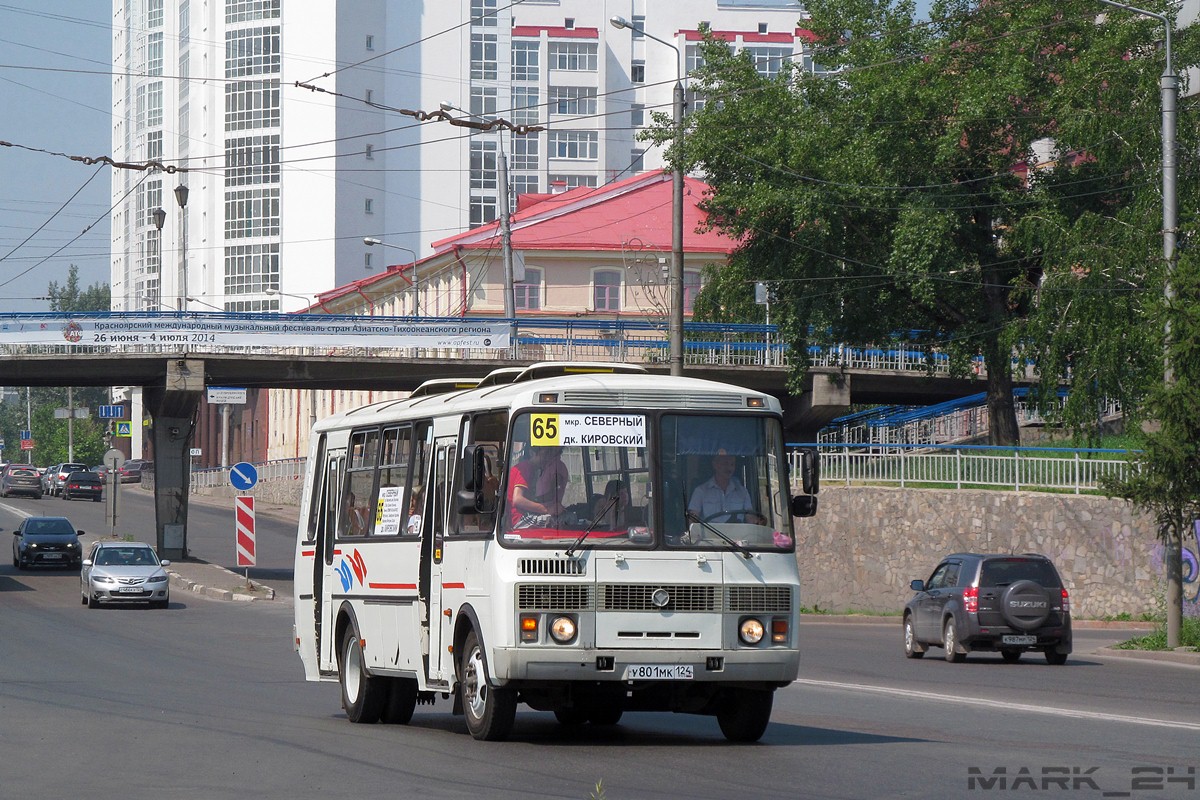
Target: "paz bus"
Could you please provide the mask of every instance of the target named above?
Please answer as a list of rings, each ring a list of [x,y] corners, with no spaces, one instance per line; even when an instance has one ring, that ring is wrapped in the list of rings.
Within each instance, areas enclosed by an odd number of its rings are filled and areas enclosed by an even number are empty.
[[[701,379],[652,375],[635,365],[548,363],[497,371],[479,381],[430,381],[406,399],[379,402],[322,419],[313,429],[295,556],[295,644],[309,681],[340,682],[342,706],[351,722],[407,724],[417,704],[449,699],[475,739],[497,740],[511,733],[518,704],[553,713],[561,725],[615,725],[625,711],[667,711],[713,716],[730,741],[757,741],[768,726],[774,692],[798,676],[799,577],[792,518],[815,514],[818,479],[815,450],[800,458],[802,494],[791,496],[779,401],[767,394]]]

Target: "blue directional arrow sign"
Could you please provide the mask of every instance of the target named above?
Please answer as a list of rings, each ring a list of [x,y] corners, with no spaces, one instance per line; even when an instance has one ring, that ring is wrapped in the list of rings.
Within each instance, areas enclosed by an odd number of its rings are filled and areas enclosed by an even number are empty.
[[[230,467],[230,481],[232,486],[237,490],[244,491],[252,489],[258,483],[258,473],[256,468],[251,464],[247,462],[240,462]]]

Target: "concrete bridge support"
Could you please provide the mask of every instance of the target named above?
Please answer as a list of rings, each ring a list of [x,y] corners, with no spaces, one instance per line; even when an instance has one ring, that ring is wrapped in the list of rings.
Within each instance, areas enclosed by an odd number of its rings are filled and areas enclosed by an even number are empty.
[[[799,397],[782,398],[785,430],[789,442],[815,442],[818,431],[836,417],[846,414],[851,404],[851,376],[836,368],[814,368],[809,371],[808,380],[812,388]]]
[[[146,387],[145,400],[154,422],[156,541],[159,557],[179,560],[187,557],[187,517],[190,474],[190,451],[196,411],[205,388],[204,361],[184,358],[167,361],[164,385]]]

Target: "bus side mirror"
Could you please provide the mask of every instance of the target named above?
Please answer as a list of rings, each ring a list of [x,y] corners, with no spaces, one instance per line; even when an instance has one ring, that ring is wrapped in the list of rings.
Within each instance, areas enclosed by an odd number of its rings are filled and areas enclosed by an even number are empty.
[[[482,483],[481,457],[482,453],[477,445],[466,445],[463,450],[461,465],[462,465],[462,489],[467,492],[474,492]]]
[[[801,450],[801,463],[800,467],[801,475],[802,490],[805,494],[814,495],[819,493],[819,454],[816,448],[806,448]]]
[[[818,502],[818,497],[811,495],[800,495],[791,498],[791,512],[794,517],[810,517],[816,514]]]

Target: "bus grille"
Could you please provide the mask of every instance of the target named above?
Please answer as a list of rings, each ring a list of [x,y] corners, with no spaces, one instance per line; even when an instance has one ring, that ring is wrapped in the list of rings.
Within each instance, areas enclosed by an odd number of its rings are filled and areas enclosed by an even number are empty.
[[[791,612],[791,588],[786,586],[727,586],[726,610],[733,612]]]
[[[590,610],[593,606],[591,584],[526,584],[517,586],[517,606],[519,611]]]
[[[605,584],[600,586],[600,609],[612,611],[666,611],[687,612],[714,611],[718,610],[717,592],[718,587],[710,585],[690,586],[686,585],[638,584]],[[651,598],[655,591],[661,589],[666,590],[670,599],[665,607],[655,606]]]
[[[520,575],[584,575],[586,571],[585,562],[575,559],[549,559],[523,558],[519,560],[518,570]]]

